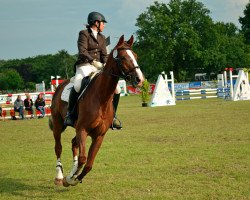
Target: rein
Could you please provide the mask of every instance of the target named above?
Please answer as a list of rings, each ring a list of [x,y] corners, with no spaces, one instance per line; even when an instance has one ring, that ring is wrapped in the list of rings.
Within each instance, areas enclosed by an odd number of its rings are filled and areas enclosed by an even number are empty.
[[[119,74],[119,75],[112,73],[109,75],[119,78],[121,78],[119,77],[123,78],[128,81],[131,78],[130,73],[138,68],[140,68],[139,66],[133,67],[132,66],[130,70],[126,72],[123,70],[124,66],[123,67],[122,61],[125,60],[127,62],[125,59],[125,57],[116,57],[118,56],[114,57],[114,59],[118,67],[120,73]],[[118,48],[117,51],[124,50],[132,50],[129,48]]]
[[[120,75],[110,74],[117,77],[125,78],[123,79],[128,80],[130,79],[130,75],[129,74],[136,69],[140,67],[139,66],[135,67],[130,67],[132,68],[128,71],[126,72],[125,73],[123,69],[122,60],[125,58],[115,58],[115,60],[117,64],[118,68],[120,72],[120,74],[118,74]]]

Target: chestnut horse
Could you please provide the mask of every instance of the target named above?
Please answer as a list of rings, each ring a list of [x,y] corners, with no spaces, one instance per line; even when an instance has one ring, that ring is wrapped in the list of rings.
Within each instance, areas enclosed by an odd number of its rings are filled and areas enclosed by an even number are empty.
[[[59,85],[53,97],[51,109],[52,111],[52,115],[49,121],[50,127],[53,132],[55,143],[55,151],[57,158],[55,184],[60,185],[62,184],[66,187],[70,185],[74,186],[81,181],[92,168],[93,163],[99,149],[100,148],[106,133],[111,126],[114,117],[114,113],[112,101],[116,86],[120,77],[130,82],[134,87],[141,86],[144,79],[143,75],[136,60],[137,56],[131,49],[134,40],[132,35],[128,41],[124,41],[124,36],[121,36],[118,43],[111,52],[109,56],[106,64],[102,71],[92,80],[82,96],[78,101],[76,108],[78,116],[74,126],[76,132],[76,136],[72,140],[73,164],[72,170],[68,176],[64,177],[62,165],[60,157],[62,152],[61,134],[65,129],[64,120],[67,110],[67,103],[61,100],[61,95],[64,88],[69,82],[68,80]],[[88,157],[86,150],[86,141],[88,135],[92,138],[92,142],[89,148]]]

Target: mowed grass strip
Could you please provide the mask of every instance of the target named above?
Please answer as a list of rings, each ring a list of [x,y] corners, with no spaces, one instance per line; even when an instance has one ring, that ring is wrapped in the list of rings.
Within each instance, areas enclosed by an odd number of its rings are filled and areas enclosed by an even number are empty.
[[[118,116],[122,120],[124,128],[120,131],[108,131],[103,144],[97,156],[92,171],[84,178],[83,183],[73,187],[66,188],[54,186],[53,180],[55,175],[56,158],[54,152],[54,141],[52,132],[48,129],[48,118],[31,120],[0,121],[0,199],[130,199],[226,199],[250,199],[250,125],[250,101],[243,101],[235,102],[218,99],[207,99],[184,101],[178,101],[176,106],[148,108],[141,107],[139,96],[130,96],[122,97],[118,110]],[[63,150],[62,159],[66,176],[69,172],[72,164],[71,145],[70,141],[74,135],[74,128],[67,128],[62,137]]]

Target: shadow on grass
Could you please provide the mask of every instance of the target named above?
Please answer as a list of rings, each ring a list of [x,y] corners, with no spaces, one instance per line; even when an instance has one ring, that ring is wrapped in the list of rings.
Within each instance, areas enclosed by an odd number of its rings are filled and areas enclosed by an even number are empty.
[[[53,192],[65,192],[68,191],[64,189],[60,190],[56,189],[55,191],[55,187],[52,186],[54,185],[48,186],[42,185],[38,183],[37,182],[37,186],[31,185],[26,184],[23,180],[10,178],[0,177],[0,191],[1,195],[7,195],[9,199],[11,196],[15,196],[17,198],[32,199],[36,198],[35,199],[41,198],[42,199],[51,199],[56,194]]]

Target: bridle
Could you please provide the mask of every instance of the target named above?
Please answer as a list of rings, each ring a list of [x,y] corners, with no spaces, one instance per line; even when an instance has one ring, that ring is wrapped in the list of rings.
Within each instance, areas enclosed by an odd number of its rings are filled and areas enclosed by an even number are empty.
[[[122,61],[128,62],[126,58],[122,56],[123,57],[118,57],[118,52],[122,50],[129,50],[133,51],[129,48],[126,48],[124,47],[122,48],[115,49],[117,50],[117,56],[114,57],[114,59],[118,67],[119,71],[119,75],[114,74],[112,73],[111,75],[116,77],[123,78],[127,81],[131,80],[131,76],[130,73],[138,68],[139,69],[141,68],[138,66],[131,67],[130,70],[126,71],[123,69],[125,68],[122,63]]]

